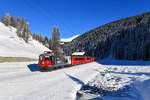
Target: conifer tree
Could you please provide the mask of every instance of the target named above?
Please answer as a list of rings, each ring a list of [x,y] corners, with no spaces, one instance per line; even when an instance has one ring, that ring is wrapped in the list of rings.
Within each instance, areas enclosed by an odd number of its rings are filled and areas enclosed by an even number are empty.
[[[17,29],[17,35],[20,37],[22,37],[22,35],[21,32],[22,34],[21,30],[22,32],[21,25],[21,18],[19,17],[17,17],[16,27]]]
[[[24,28],[25,28],[26,21],[24,17],[22,17],[21,22],[21,27]]]
[[[20,26],[21,24],[21,19],[18,15],[17,19],[16,26]]]
[[[10,25],[14,27],[16,27],[16,20],[14,16],[11,16],[10,19]]]
[[[52,36],[51,41],[51,48],[53,51],[55,56],[59,56],[62,55],[61,48],[60,47],[60,43],[59,45],[60,41],[60,36],[59,27],[58,29],[55,25],[53,29],[52,35],[51,38]]]
[[[6,18],[5,20],[5,16],[2,16],[1,21],[4,25]]]
[[[56,41],[56,33],[57,31],[56,26],[54,26],[51,38],[51,49],[54,50],[56,46],[55,47],[56,43],[55,44]]]
[[[6,26],[10,25],[10,17],[8,13],[6,15],[5,13],[5,17],[4,15],[1,20],[3,24],[4,23]]]
[[[30,34],[29,23],[26,23],[26,37],[25,38],[26,42],[28,42]]]

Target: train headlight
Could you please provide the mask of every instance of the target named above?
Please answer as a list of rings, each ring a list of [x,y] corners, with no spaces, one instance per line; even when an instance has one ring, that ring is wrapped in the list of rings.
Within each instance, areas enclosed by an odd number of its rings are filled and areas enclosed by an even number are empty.
[[[41,63],[44,64],[44,61]]]

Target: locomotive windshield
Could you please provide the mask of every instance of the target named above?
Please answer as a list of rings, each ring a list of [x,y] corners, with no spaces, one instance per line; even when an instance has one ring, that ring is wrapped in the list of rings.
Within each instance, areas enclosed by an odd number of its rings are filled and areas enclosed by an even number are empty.
[[[51,59],[51,57],[49,56],[45,56],[45,61],[50,61]]]

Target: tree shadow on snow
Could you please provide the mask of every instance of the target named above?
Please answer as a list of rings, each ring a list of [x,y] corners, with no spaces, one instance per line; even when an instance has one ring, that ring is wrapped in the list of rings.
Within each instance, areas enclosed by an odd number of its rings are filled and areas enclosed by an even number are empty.
[[[134,60],[136,61],[130,60],[115,60],[109,59],[106,59],[102,60],[97,60],[97,63],[104,65],[112,65],[125,66],[145,66],[150,65],[150,61]]]
[[[79,79],[66,73],[65,73],[67,76],[78,84],[81,84],[79,85],[84,86],[84,82],[83,82]]]
[[[150,96],[149,94],[150,90],[150,79],[146,80],[141,82],[139,81],[135,83],[135,86],[141,94],[141,95],[143,98],[143,100],[149,100]]]
[[[27,66],[31,72],[39,71],[38,64],[30,64]]]

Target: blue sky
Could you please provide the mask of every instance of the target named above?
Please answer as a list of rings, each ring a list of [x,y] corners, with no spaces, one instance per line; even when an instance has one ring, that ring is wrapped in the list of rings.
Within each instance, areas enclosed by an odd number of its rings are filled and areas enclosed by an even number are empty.
[[[10,15],[15,16],[24,16],[30,24],[31,32],[43,33],[46,36],[50,37],[51,35],[52,29],[55,25],[59,26],[61,34],[61,38],[67,38],[78,34],[82,34],[92,29],[102,25],[122,18],[136,15],[145,12],[150,11],[150,0],[1,0],[0,7],[0,17],[6,13],[10,13]]]

